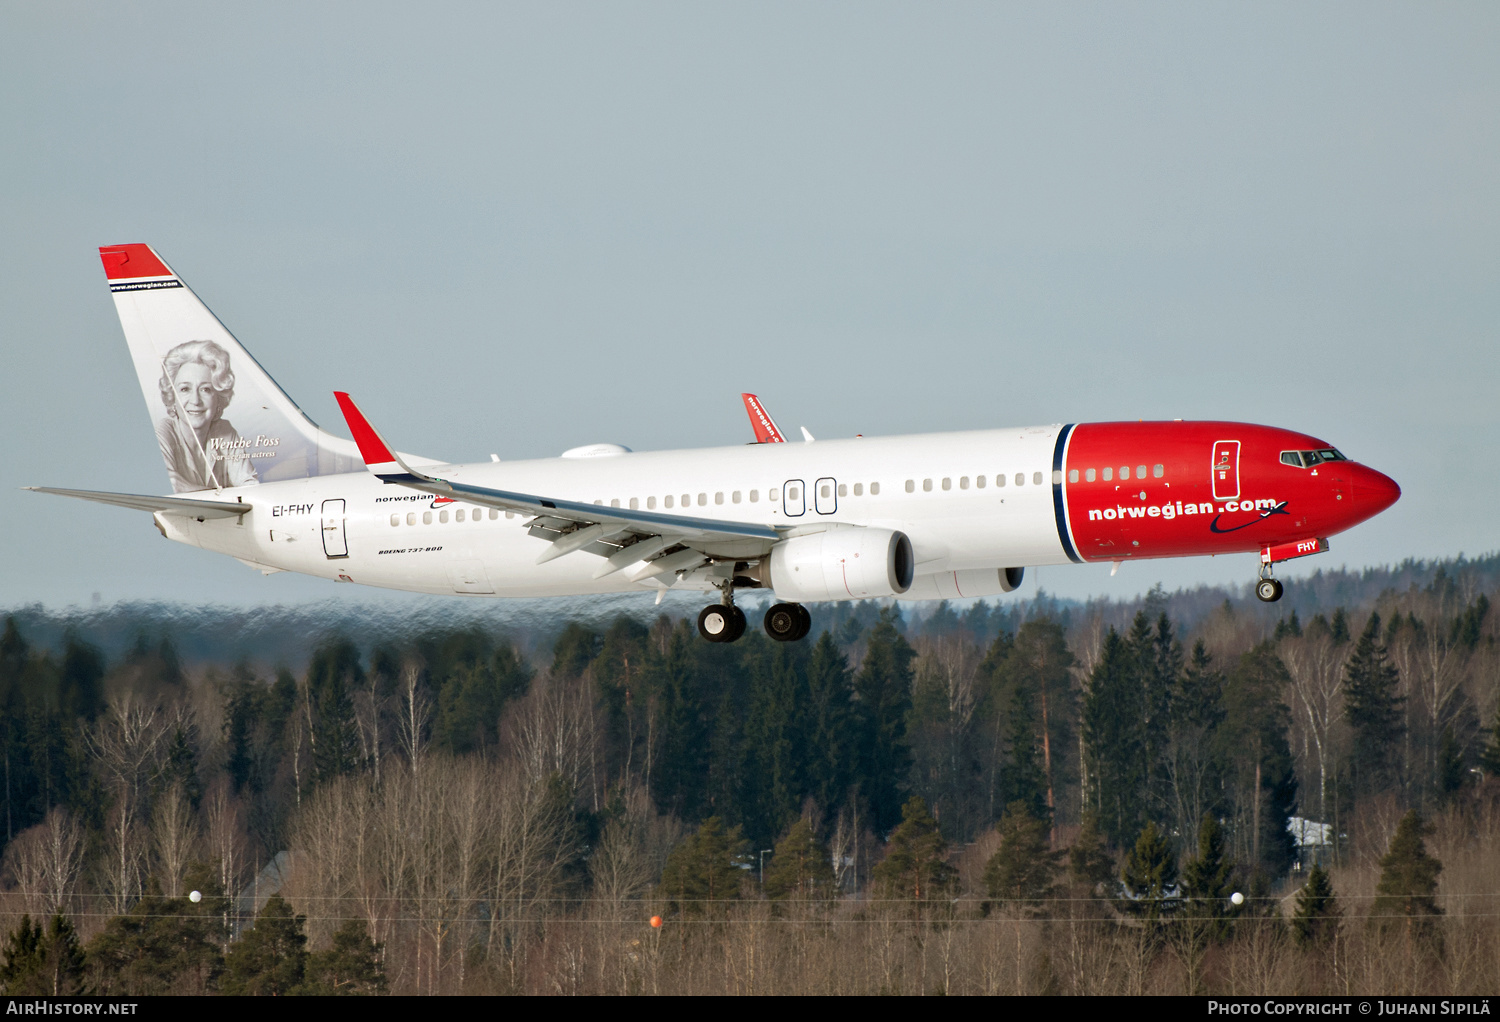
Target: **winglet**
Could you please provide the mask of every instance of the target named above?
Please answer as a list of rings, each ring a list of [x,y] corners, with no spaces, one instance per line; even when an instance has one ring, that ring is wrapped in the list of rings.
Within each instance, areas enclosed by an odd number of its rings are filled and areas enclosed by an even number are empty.
[[[785,438],[756,395],[743,392],[741,395],[755,435],[757,443],[785,443]]]
[[[403,474],[418,475],[405,465],[394,451],[383,439],[345,392],[335,392],[335,396],[348,426],[369,471],[376,476],[398,475]]]

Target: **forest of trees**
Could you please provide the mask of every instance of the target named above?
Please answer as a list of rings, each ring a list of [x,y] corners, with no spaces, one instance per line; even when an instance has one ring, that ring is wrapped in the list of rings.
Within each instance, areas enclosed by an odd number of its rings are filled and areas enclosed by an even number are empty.
[[[540,644],[476,623],[363,629],[345,619],[287,665],[244,656],[182,658],[166,620],[114,653],[77,621],[60,629],[12,615],[0,635],[0,722],[4,800],[0,983],[10,993],[893,992],[1479,992],[1500,982],[1489,902],[1500,878],[1500,678],[1492,559],[1401,567],[1381,586],[1308,588],[1358,598],[1327,607],[1308,595],[1271,609],[1218,590],[1151,594],[1135,603],[1033,601],[913,608],[871,603],[818,607],[809,640],[782,645],[753,632],[734,645],[705,644],[681,617],[570,623]]]

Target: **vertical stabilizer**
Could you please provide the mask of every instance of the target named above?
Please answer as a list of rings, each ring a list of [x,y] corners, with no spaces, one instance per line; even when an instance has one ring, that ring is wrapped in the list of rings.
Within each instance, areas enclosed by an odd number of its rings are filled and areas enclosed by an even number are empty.
[[[326,434],[313,423],[148,245],[134,244],[100,248],[100,254],[174,492],[214,489],[362,470],[363,464],[353,442]]]

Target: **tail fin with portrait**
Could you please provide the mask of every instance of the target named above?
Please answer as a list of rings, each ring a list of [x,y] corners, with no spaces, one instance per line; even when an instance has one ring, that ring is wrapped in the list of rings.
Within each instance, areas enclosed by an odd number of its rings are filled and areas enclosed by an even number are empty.
[[[174,491],[181,492],[239,487],[269,481],[361,471],[364,465],[353,443],[320,430],[156,253],[145,243],[101,247],[100,255]]]

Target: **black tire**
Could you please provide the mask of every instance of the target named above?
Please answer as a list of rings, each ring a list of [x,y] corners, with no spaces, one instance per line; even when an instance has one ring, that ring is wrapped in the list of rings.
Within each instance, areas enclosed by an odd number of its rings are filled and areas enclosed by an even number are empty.
[[[777,603],[767,610],[763,620],[763,627],[767,635],[778,642],[795,641],[805,634],[804,616],[806,612],[799,604]]]
[[[1273,603],[1279,600],[1283,593],[1283,585],[1276,579],[1262,579],[1257,583],[1255,591],[1258,599],[1267,603]]]
[[[735,615],[738,609],[720,604],[712,604],[702,609],[698,617],[698,629],[701,637],[708,641],[718,643],[731,641],[739,636],[735,631]],[[742,612],[738,615],[743,618]]]
[[[800,619],[800,623],[797,631],[794,637],[793,641],[799,641],[807,637],[812,627],[812,622],[810,613],[803,605],[797,604],[795,606]]]
[[[743,610],[736,606],[727,608],[731,616],[731,630],[727,637],[719,640],[728,643],[735,642],[743,636],[747,627],[747,620]]]

